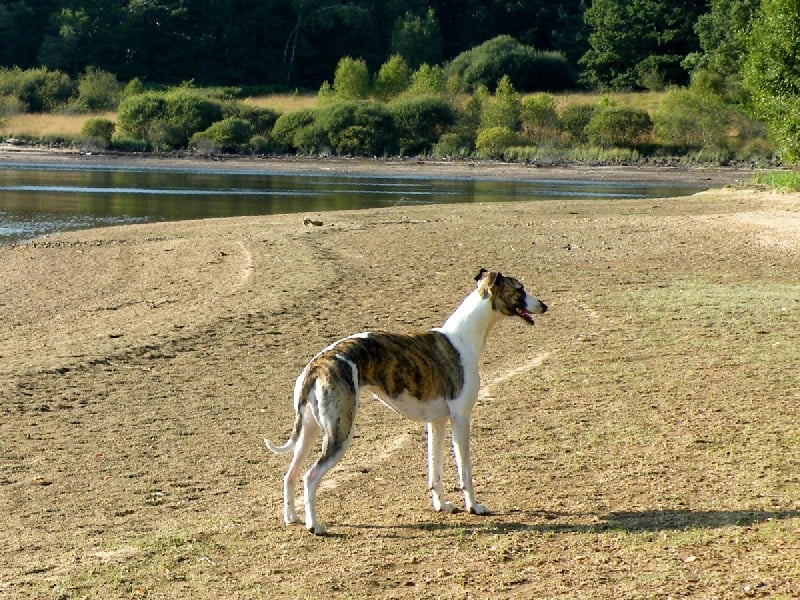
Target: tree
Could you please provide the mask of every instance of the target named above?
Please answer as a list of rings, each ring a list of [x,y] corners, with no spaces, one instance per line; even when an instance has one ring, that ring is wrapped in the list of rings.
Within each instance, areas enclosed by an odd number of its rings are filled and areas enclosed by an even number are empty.
[[[595,0],[585,13],[585,20],[590,29],[589,40],[590,48],[579,61],[584,68],[583,81],[593,87],[607,87],[619,89],[628,89],[670,84],[684,84],[688,82],[688,72],[681,65],[682,60],[691,52],[699,49],[699,42],[693,28],[698,16],[707,10],[710,1],[680,0]]]
[[[753,108],[762,117],[766,119],[772,136],[782,149],[782,157],[789,162],[797,162],[800,158],[800,63],[797,59],[800,54],[800,0],[764,0],[760,11],[755,18],[749,41],[749,52],[744,68],[744,83],[752,95]]]
[[[409,87],[411,80],[411,71],[408,65],[402,56],[398,55],[393,55],[390,59],[383,64],[376,75],[374,87],[376,96],[382,100],[386,100],[399,94]]]
[[[344,57],[339,62],[334,77],[333,88],[335,96],[340,99],[364,99],[369,95],[370,85],[369,71],[365,62],[363,59],[354,59],[350,57]]]
[[[408,11],[404,16],[397,19],[392,30],[391,43],[391,51],[403,57],[411,68],[415,69],[425,63],[430,64],[436,64],[440,62],[442,41],[441,34],[434,10],[430,8],[423,18]]]

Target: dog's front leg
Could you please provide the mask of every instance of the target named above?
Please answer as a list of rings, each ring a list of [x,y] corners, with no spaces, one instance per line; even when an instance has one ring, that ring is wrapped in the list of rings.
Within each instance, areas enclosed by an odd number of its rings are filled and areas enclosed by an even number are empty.
[[[429,473],[428,480],[429,488],[431,493],[434,510],[448,513],[452,513],[455,509],[453,504],[443,500],[443,451],[447,417],[427,424],[428,438],[428,463]]]
[[[489,510],[483,505],[476,502],[473,483],[470,453],[470,415],[452,415],[451,422],[454,450],[459,476],[459,482],[464,494],[465,510],[470,513],[481,515],[489,514]]]

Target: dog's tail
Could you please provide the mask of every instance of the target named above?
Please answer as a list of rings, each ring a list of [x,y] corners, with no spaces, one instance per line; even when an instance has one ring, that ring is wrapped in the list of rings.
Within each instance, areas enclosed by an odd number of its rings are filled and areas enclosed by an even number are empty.
[[[293,431],[290,437],[286,443],[280,446],[276,445],[268,439],[264,438],[265,446],[272,452],[276,454],[284,454],[293,450],[302,429],[303,420],[303,416],[301,412],[296,412]]]
[[[272,452],[276,454],[282,454],[287,453],[293,450],[302,430],[307,399],[309,394],[312,382],[311,378],[307,377],[305,370],[298,379],[295,388],[295,417],[292,434],[288,440],[284,445],[278,446],[268,439],[264,438],[265,446]]]

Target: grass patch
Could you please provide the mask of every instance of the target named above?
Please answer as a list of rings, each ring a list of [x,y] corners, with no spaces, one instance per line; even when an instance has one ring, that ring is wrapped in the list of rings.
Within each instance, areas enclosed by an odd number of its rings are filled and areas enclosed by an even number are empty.
[[[754,176],[754,183],[771,187],[786,192],[795,192],[800,191],[800,172],[792,171],[775,171],[771,172],[759,173]]]
[[[37,139],[60,138],[76,138],[80,136],[84,123],[90,118],[103,118],[116,121],[116,112],[103,112],[101,113],[65,114],[47,113],[33,113],[19,114],[8,117],[0,127],[0,135],[7,137],[32,138]]]

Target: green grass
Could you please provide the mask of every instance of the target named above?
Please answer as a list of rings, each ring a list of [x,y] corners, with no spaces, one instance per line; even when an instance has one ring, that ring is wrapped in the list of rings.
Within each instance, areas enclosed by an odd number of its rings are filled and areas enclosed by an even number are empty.
[[[800,172],[794,171],[773,171],[756,174],[754,178],[754,183],[771,187],[782,191],[791,192],[800,191]]]

